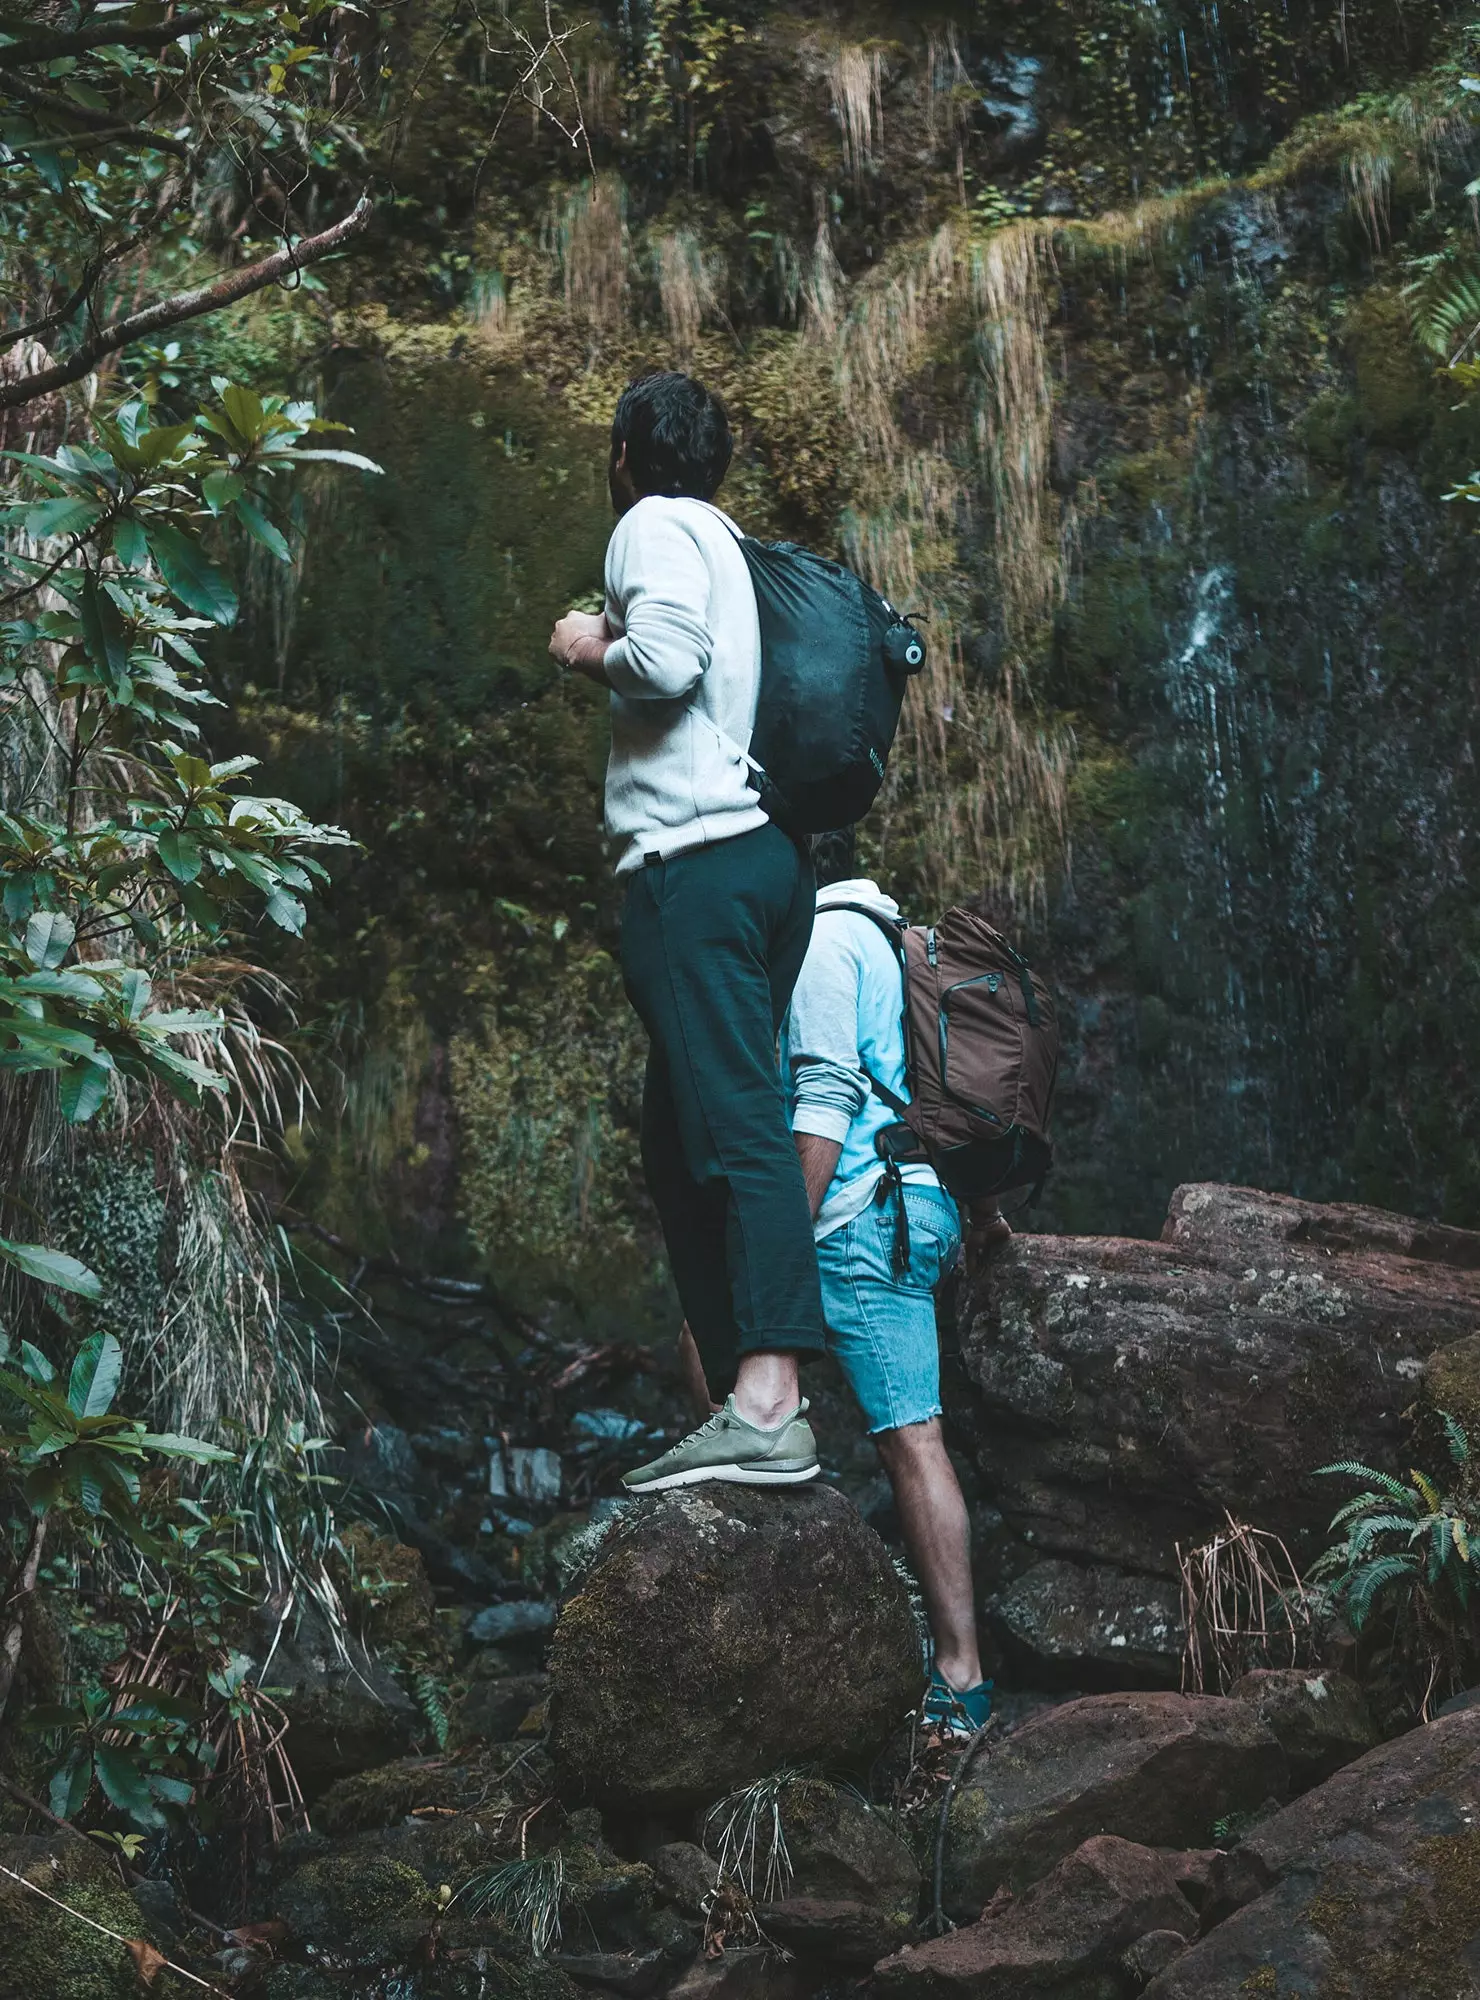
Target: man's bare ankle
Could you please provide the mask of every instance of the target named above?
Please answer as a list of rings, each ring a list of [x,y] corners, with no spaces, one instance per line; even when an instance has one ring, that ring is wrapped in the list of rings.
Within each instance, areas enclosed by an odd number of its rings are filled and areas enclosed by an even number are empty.
[[[978,1656],[956,1655],[942,1655],[937,1652],[934,1661],[934,1669],[947,1684],[958,1693],[979,1685],[983,1677]]]
[[[737,1386],[734,1395],[735,1410],[746,1422],[759,1429],[775,1429],[783,1425],[799,1406],[799,1398],[794,1393],[777,1397],[774,1393],[761,1395]]]

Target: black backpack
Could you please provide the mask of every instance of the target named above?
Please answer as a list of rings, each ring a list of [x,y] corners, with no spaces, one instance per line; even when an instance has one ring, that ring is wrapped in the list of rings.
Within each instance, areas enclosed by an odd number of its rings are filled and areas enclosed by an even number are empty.
[[[886,599],[845,567],[791,542],[765,543],[742,535],[738,541],[751,575],[759,616],[762,664],[758,707],[749,753],[753,778],[768,816],[795,836],[850,826],[869,810],[882,784],[899,720],[906,680],[925,666],[925,645],[920,633]]]

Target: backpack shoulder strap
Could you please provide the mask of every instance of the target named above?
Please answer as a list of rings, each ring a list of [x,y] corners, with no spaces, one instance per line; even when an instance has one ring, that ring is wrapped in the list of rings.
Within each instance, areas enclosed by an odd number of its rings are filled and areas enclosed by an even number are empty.
[[[902,919],[890,919],[877,910],[860,903],[832,902],[818,905],[816,916],[839,911],[863,916],[886,936],[899,963],[903,992],[901,1026],[904,1045],[906,1075],[911,1074],[910,1047],[910,1021],[908,997],[908,966],[902,936],[908,927]],[[860,1071],[876,1096],[900,1119],[908,1121],[910,1107],[908,1102],[886,1087],[861,1064]]]

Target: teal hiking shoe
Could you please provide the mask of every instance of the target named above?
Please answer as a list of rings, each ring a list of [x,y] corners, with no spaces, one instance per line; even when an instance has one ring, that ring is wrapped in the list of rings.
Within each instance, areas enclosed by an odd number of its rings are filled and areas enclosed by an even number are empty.
[[[731,1395],[722,1409],[654,1461],[633,1470],[622,1479],[627,1492],[638,1494],[712,1481],[753,1485],[786,1485],[815,1479],[819,1471],[815,1437],[804,1415],[810,1405],[804,1400],[790,1417],[773,1430],[754,1426],[738,1415]]]
[[[966,1738],[975,1734],[991,1717],[994,1683],[990,1680],[982,1681],[974,1687],[963,1690],[953,1689],[938,1671],[933,1671],[922,1711],[924,1722],[939,1728],[946,1737]]]

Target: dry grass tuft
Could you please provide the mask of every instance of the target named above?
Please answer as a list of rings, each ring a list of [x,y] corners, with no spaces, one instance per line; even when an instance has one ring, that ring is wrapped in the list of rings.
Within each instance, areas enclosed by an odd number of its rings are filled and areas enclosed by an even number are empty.
[[[588,184],[569,199],[556,231],[556,248],[562,272],[565,303],[570,310],[594,327],[606,331],[618,329],[625,320],[628,291],[628,251],[625,191],[619,177],[604,175]]]
[[[706,258],[696,234],[690,229],[682,228],[658,236],[656,247],[657,275],[661,306],[668,335],[681,366],[691,359],[706,313],[714,311],[720,299],[715,262]]]
[[[1005,628],[1012,644],[1025,645],[1037,633],[1064,595],[1065,579],[1056,506],[1049,483],[1053,406],[1045,339],[1047,316],[1045,282],[1050,253],[1048,234],[1042,224],[1026,222],[996,232],[971,260],[973,301],[978,318],[978,348],[987,389],[977,415],[977,439],[993,500],[997,565]]]
[[[1182,1681],[1184,1692],[1204,1693],[1213,1678],[1220,1694],[1227,1694],[1236,1681],[1254,1668],[1299,1666],[1316,1660],[1315,1606],[1281,1537],[1247,1526],[1225,1511],[1227,1528],[1185,1554],[1178,1544],[1186,1638]]]
[[[873,164],[876,142],[882,139],[882,61],[879,51],[848,43],[839,43],[828,60],[827,77],[833,110],[840,127],[845,168],[855,187],[861,183],[866,168]]]
[[[1393,159],[1384,151],[1363,149],[1350,155],[1344,163],[1344,178],[1347,184],[1349,205],[1357,217],[1373,253],[1380,252],[1390,239],[1390,200],[1393,171]]]

